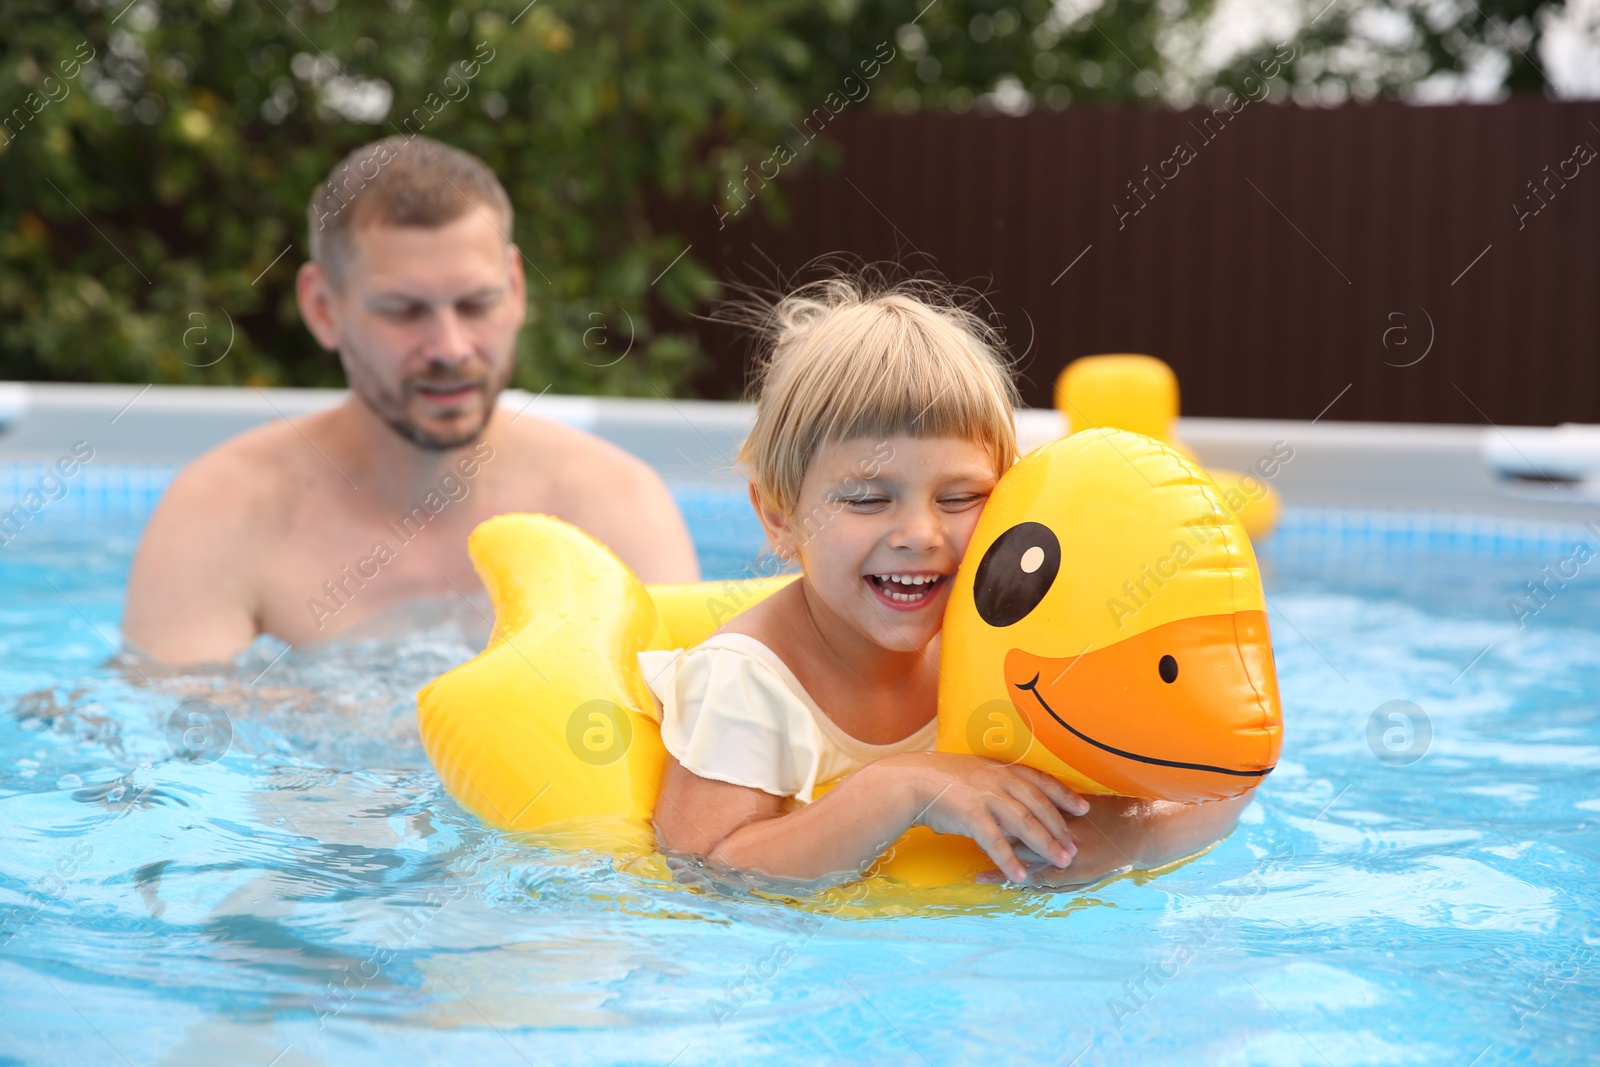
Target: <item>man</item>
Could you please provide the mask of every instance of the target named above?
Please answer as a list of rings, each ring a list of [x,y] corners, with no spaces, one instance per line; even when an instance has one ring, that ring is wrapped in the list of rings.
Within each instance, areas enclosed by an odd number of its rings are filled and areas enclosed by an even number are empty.
[[[479,159],[427,138],[395,136],[355,150],[316,193],[309,208],[311,260],[299,271],[297,293],[302,317],[320,345],[339,354],[351,391],[338,407],[292,422],[277,420],[225,442],[182,470],[150,520],[132,566],[124,625],[128,643],[162,661],[182,663],[227,659],[265,632],[295,645],[330,637],[409,600],[482,594],[466,551],[467,534],[482,520],[507,511],[543,512],[569,520],[612,548],[644,581],[694,581],[699,571],[685,524],[661,479],[643,462],[586,433],[524,413],[496,410],[496,400],[512,375],[515,338],[525,316],[525,282],[519,250],[509,242],[513,210],[501,184]]]

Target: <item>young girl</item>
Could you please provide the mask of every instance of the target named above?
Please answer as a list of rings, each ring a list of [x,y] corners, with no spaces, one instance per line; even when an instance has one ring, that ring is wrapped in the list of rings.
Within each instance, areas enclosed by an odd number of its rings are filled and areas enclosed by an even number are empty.
[[[749,471],[751,498],[775,554],[800,563],[801,578],[735,618],[693,650],[641,654],[641,666],[662,707],[662,737],[670,756],[654,818],[665,850],[704,857],[712,866],[809,883],[857,876],[913,825],[968,836],[982,847],[1008,879],[1070,884],[1183,855],[1195,833],[1171,834],[1159,806],[1099,797],[1095,829],[1082,826],[1090,803],[1043,772],[974,756],[934,752],[940,628],[950,585],[990,490],[1015,458],[1014,388],[993,332],[983,321],[927,285],[870,292],[859,282],[838,278],[804,288],[771,309],[769,352],[759,372],[756,420],[739,458]],[[1074,857],[1087,845],[1096,852],[1089,865]],[[1198,829],[1214,831],[1218,811]]]

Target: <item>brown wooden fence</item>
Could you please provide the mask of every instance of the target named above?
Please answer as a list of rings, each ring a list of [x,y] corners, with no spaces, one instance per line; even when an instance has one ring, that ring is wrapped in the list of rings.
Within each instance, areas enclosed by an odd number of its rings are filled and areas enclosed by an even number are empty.
[[[774,226],[760,208],[759,181],[751,207],[724,225],[711,203],[677,204],[663,217],[720,276],[750,278],[834,252],[931,264],[948,277],[986,288],[1020,362],[1026,402],[1047,405],[1054,376],[1071,358],[1095,352],[1149,352],[1170,361],[1180,376],[1186,415],[1314,418],[1515,424],[1600,420],[1600,103],[1519,99],[1491,106],[1414,107],[1392,104],[1312,110],[1247,103],[1236,112],[1080,109],[1023,116],[842,114],[827,128],[842,150],[839,165],[780,179],[789,220]],[[744,385],[745,343],[725,327],[707,325],[702,332],[715,364],[697,384],[706,396],[737,396]]]

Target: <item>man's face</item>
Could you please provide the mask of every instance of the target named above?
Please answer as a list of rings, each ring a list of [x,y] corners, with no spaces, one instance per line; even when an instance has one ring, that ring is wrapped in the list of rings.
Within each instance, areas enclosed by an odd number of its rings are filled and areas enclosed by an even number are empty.
[[[518,253],[496,230],[486,209],[474,209],[442,227],[432,228],[365,225],[354,232],[342,286],[334,289],[314,264],[307,268],[315,280],[301,296],[308,323],[323,344],[338,350],[352,392],[398,433],[423,449],[448,449],[471,442],[484,431],[498,395],[508,383],[513,369],[515,338],[525,316],[524,281]]]

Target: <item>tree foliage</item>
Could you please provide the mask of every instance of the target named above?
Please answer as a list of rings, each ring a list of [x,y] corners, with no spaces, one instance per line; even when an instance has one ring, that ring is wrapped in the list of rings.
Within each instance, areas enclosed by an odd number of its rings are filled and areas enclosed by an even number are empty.
[[[1406,99],[1440,102],[1474,95],[1481,99],[1501,92],[1552,94],[1554,87],[1539,54],[1546,27],[1566,6],[1559,0],[1333,0],[1310,0],[1302,23],[1291,39],[1296,58],[1287,64],[1281,96],[1290,96],[1299,103],[1340,104],[1347,100]],[[1213,77],[1214,84],[1237,88],[1274,50],[1274,42],[1263,42],[1258,48],[1246,50]]]
[[[327,385],[339,382],[338,364],[301,327],[293,299],[293,271],[306,256],[304,210],[311,191],[349,148],[392,132],[422,132],[478,154],[502,177],[517,210],[516,235],[530,279],[530,324],[519,339],[518,385],[561,392],[670,394],[687,380],[697,354],[684,319],[717,291],[681,238],[650,225],[652,196],[718,197],[731,209],[743,169],[761,163],[802,118],[873,61],[869,107],[1017,110],[1085,102],[1171,98],[1176,32],[1208,15],[1212,0],[1107,0],[1092,10],[1072,0],[824,0],[500,0],[463,7],[417,0],[7,0],[0,72],[0,378]],[[1408,17],[1418,36],[1377,81],[1379,95],[1470,61],[1474,43],[1510,34],[1534,51],[1539,0],[1387,2]],[[1354,77],[1330,60],[1363,29],[1354,0],[1306,27],[1285,84]],[[1512,88],[1542,86],[1536,64],[1510,62]],[[1248,52],[1213,80],[1228,85],[1256,65]],[[767,195],[763,209],[782,212],[781,196]]]
[[[10,4],[1,70],[17,72],[0,105],[21,110],[0,138],[0,375],[27,378],[325,385],[339,382],[337,363],[300,326],[293,296],[293,271],[305,257],[305,213],[310,193],[348,149],[388,133],[424,133],[478,154],[500,175],[517,210],[516,233],[530,281],[530,324],[520,337],[518,384],[561,391],[650,393],[684,380],[695,350],[673,319],[708,297],[713,283],[672,235],[651,232],[643,206],[648,191],[710,190],[702,149],[711,140],[751,156],[794,107],[788,93],[807,50],[772,23],[783,4],[740,5],[703,0],[640,4],[617,0],[482,6],[475,11],[407,0],[380,3],[325,0],[225,0],[73,9],[35,0]]]

